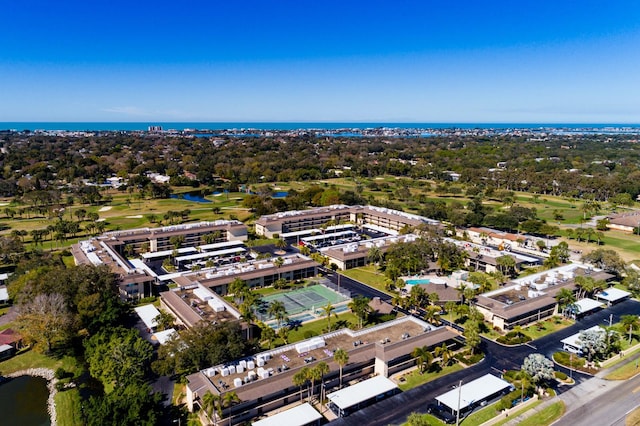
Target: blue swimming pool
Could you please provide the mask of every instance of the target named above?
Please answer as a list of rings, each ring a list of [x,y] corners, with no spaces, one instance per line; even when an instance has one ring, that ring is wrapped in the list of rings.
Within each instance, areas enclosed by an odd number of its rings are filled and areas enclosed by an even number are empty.
[[[411,285],[429,284],[430,283],[430,279],[425,279],[427,278],[423,279],[411,279],[405,280],[406,284]]]

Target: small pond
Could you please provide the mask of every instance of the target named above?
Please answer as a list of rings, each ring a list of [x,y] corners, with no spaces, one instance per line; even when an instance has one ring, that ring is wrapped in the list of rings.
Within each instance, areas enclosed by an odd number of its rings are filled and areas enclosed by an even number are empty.
[[[48,396],[47,381],[43,378],[28,376],[22,376],[17,378],[8,380],[0,385],[0,412],[2,416],[1,424],[5,426],[46,426],[50,425],[50,418],[47,411],[47,402]]]

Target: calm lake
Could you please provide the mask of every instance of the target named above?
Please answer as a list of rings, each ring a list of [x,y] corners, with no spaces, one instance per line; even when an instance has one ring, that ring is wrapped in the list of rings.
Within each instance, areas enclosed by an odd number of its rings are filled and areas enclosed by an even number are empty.
[[[0,422],[3,426],[47,426],[51,424],[47,409],[48,390],[46,386],[47,382],[43,378],[27,376],[22,376],[0,384],[0,411],[2,418]]]

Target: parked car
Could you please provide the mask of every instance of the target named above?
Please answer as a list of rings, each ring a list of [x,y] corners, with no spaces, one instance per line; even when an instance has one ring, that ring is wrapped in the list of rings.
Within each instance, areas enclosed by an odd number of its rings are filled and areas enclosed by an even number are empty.
[[[456,422],[456,417],[452,414],[445,408],[441,406],[434,404],[429,404],[427,408],[427,413],[431,414],[448,424],[452,424]]]

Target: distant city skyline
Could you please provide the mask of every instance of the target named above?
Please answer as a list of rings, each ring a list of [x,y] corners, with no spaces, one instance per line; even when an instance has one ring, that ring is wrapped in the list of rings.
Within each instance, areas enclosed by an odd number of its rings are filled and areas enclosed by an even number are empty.
[[[0,41],[0,122],[40,121],[57,122],[97,121],[114,122],[264,122],[575,123],[640,123],[640,48],[640,3],[628,0],[603,3],[599,1],[560,2],[543,0],[534,2],[350,1],[271,1],[216,2],[197,0],[185,3],[164,1],[56,2],[38,0],[27,2],[2,2],[0,9],[4,19]]]

